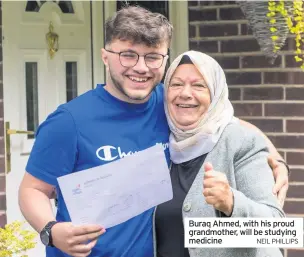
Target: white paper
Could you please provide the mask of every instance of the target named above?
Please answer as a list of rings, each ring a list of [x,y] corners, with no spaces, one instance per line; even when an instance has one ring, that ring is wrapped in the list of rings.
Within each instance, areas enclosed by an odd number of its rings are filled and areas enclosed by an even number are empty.
[[[74,224],[98,224],[106,228],[112,227],[140,214],[149,209],[172,199],[173,195],[170,175],[162,145],[157,143],[157,145],[110,163],[64,176],[58,178],[58,182],[70,215],[71,219]]]

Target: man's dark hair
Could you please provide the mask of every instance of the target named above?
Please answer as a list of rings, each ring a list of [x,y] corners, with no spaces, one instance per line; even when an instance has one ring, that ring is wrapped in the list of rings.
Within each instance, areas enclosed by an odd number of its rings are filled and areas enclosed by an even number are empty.
[[[106,21],[105,28],[105,45],[110,44],[113,40],[118,39],[124,41],[129,41],[136,44],[144,44],[150,47],[155,47],[159,45],[164,42],[168,43],[168,48],[169,48],[172,36],[173,27],[166,17],[163,15],[158,13],[154,13],[144,8],[137,6],[128,6],[123,8],[117,12],[110,18]]]

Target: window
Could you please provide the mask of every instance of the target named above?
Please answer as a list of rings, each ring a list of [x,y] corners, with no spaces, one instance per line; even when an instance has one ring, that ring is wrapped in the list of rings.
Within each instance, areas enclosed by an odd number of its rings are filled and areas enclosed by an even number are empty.
[[[67,102],[71,100],[76,97],[77,97],[77,62],[66,62],[66,88]]]
[[[30,12],[39,12],[42,5],[46,3],[48,1],[27,1],[27,3],[25,11]],[[57,4],[63,13],[74,13],[74,11],[73,6],[71,1],[52,1],[52,2]]]
[[[25,65],[26,97],[26,103],[27,125],[27,130],[30,131],[34,131],[37,129],[39,121],[38,110],[38,67],[36,62],[26,62]],[[34,135],[28,135],[28,138],[34,138]]]

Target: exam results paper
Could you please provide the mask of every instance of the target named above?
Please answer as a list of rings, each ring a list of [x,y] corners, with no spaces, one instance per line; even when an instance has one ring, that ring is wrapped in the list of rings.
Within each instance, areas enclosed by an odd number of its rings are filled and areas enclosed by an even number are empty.
[[[124,222],[140,214],[149,209],[172,199],[173,195],[170,174],[167,164],[163,148],[161,144],[157,145],[110,163],[88,169],[63,176],[57,179],[73,224],[98,224],[106,228],[108,228]]]

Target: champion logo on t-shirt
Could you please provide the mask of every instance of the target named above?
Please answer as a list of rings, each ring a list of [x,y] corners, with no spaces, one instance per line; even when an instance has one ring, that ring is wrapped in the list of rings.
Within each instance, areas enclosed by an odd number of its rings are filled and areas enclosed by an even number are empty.
[[[128,156],[136,153],[138,151],[133,151],[125,152],[120,148],[122,147],[116,147],[109,145],[99,147],[96,151],[96,155],[100,160],[105,161],[110,161],[114,160],[118,158],[123,158],[126,156]],[[167,143],[156,143],[156,145],[161,144],[162,144],[164,150],[166,150],[168,148],[169,144]]]

